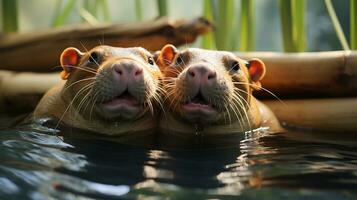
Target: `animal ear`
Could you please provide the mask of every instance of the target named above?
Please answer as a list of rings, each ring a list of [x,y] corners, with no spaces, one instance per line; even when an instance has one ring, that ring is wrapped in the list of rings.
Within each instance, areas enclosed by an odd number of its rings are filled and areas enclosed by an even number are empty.
[[[261,85],[261,83],[260,82],[265,75],[266,67],[265,69],[265,64],[259,59],[258,59],[255,58],[248,61],[248,70],[250,78],[251,81],[254,86],[252,87],[255,89],[260,89]]]
[[[177,49],[174,45],[170,44],[167,44],[161,49],[160,54],[158,60],[159,65],[160,67],[164,66],[168,66],[168,65],[172,64],[173,61],[177,53]]]
[[[68,47],[70,48],[66,48],[62,53],[60,57],[60,63],[63,69],[63,70],[61,73],[61,78],[64,80],[68,78],[70,74],[74,69],[73,65],[74,66],[76,66],[79,64],[80,60],[80,59],[83,55],[83,53],[79,50],[78,49],[73,47]]]
[[[155,62],[155,63],[159,63],[159,59],[161,52],[162,51],[155,51],[153,54],[153,58]]]

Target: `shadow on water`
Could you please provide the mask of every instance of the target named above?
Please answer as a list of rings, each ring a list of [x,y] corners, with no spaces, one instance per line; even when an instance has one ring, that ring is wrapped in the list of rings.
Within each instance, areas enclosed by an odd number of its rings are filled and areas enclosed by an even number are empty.
[[[61,138],[58,131],[35,124],[30,124],[20,127],[0,131],[0,199],[47,199],[51,197],[57,199],[131,199],[151,197],[178,199],[205,199],[209,198],[228,199],[233,199],[238,196],[247,199],[357,199],[357,137],[351,136],[341,138],[341,134],[287,133],[277,134],[249,135],[234,147],[221,149],[167,150],[159,148],[149,148],[119,144],[114,142],[99,140],[88,140],[72,137]]]

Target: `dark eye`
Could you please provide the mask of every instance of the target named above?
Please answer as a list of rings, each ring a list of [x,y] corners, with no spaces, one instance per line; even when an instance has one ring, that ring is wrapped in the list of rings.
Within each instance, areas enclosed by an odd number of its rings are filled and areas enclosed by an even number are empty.
[[[180,57],[182,56],[178,56],[175,63],[177,65],[181,65],[183,62],[182,58]]]
[[[248,69],[250,68],[250,62],[246,61],[245,64]]]
[[[155,63],[153,58],[152,57],[148,57],[148,62],[150,65],[154,65],[154,63]]]
[[[90,58],[89,56],[88,62],[93,63],[98,63],[99,56],[97,52],[93,52],[90,54]]]
[[[239,71],[240,67],[239,62],[235,61],[231,63],[231,67],[230,71],[236,72]]]

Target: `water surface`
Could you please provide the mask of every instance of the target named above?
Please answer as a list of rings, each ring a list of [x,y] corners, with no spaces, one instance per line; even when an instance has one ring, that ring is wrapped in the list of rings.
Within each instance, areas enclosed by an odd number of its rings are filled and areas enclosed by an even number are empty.
[[[278,199],[357,199],[357,135],[340,133],[336,134],[318,133],[291,133],[252,135],[246,134],[236,146],[222,149],[167,150],[159,148],[149,148],[119,144],[115,142],[74,138],[60,137],[63,133],[35,124],[28,124],[15,128],[0,130],[0,199],[135,199],[142,198],[165,199],[218,199]]]

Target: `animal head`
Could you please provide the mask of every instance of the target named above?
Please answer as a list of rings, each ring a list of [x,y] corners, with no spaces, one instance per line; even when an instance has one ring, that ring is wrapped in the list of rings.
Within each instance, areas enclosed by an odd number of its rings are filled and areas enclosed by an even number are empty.
[[[128,48],[119,48],[107,46],[98,46],[86,52],[82,52],[75,48],[71,47],[64,50],[61,55],[60,62],[63,69],[60,76],[67,81],[62,91],[62,96],[67,96],[70,102],[68,106],[73,106],[83,117],[92,119],[93,118],[109,121],[118,120],[134,120],[141,116],[149,110],[153,111],[153,105],[155,101],[159,101],[159,81],[161,73],[150,52],[140,47]]]
[[[230,52],[206,50],[193,48],[190,48],[180,51],[173,45],[166,45],[157,55],[157,62],[164,76],[163,86],[166,92],[167,107],[176,115],[185,120],[191,123],[212,124],[221,124],[232,123],[236,121],[241,121],[248,117],[246,112],[250,107],[250,102],[253,89],[260,89],[261,85],[260,82],[265,73],[265,66],[263,62],[258,59],[252,59],[247,61],[239,58]]]

